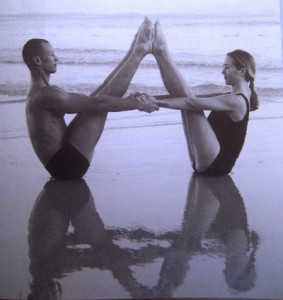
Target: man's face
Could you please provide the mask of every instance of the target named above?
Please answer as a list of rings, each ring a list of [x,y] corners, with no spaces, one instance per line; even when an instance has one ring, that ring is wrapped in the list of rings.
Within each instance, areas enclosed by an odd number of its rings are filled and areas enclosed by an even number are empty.
[[[46,43],[42,44],[42,53],[40,57],[41,61],[41,66],[43,71],[49,74],[54,73],[55,73],[57,69],[57,65],[58,59],[54,52],[53,48],[50,43]]]

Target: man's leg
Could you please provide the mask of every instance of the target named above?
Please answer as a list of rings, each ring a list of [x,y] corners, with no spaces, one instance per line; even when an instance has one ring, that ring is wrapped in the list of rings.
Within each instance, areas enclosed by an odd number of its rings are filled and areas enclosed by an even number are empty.
[[[189,154],[192,161],[198,171],[203,171],[207,169],[215,159],[219,152],[220,148],[218,141],[206,117],[203,112],[195,112],[186,110],[181,112],[182,113],[183,125],[188,145]],[[155,23],[155,40],[153,46],[153,54],[157,61],[164,84],[171,96],[176,97],[189,97],[194,94],[190,88],[189,88],[182,75],[177,68],[176,64],[171,57],[164,35],[158,22]]]
[[[110,74],[107,77],[101,85],[95,90],[90,94],[92,95],[96,95],[100,93],[109,83],[110,81],[117,73],[125,63],[133,51],[136,41],[139,31],[135,34],[135,36],[129,49],[125,56],[123,58]],[[148,19],[146,18],[144,21],[145,21]]]
[[[151,22],[146,18],[140,27],[136,35],[133,43],[127,55],[105,81],[102,88],[99,88],[90,95],[94,96],[100,94],[122,97],[127,90],[130,83],[138,67],[144,56],[151,52],[152,48],[152,43],[153,27]],[[69,127],[68,137],[68,141],[87,158],[90,162],[92,158],[95,147],[103,131],[106,120],[107,113],[95,112],[90,112],[88,113],[82,113],[77,115],[71,123]]]

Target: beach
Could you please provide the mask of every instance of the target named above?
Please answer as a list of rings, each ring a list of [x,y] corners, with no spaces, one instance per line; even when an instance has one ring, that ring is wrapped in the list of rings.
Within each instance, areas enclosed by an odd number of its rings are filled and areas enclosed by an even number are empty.
[[[116,236],[116,243],[123,249],[142,249],[147,245],[158,245],[162,249],[169,249],[170,238],[157,239],[155,235],[177,234],[182,230],[185,206],[188,200],[189,184],[193,175],[187,153],[186,145],[181,126],[179,112],[162,110],[150,115],[137,112],[113,113],[109,115],[105,130],[95,152],[92,164],[84,179],[92,195],[96,210],[106,230],[126,230],[124,234],[119,233],[120,240]],[[223,249],[214,248],[212,238],[203,241],[209,251],[194,250],[190,259],[181,255],[177,260],[189,265],[182,276],[182,280],[174,284],[172,280],[170,291],[161,288],[159,283],[166,258],[160,252],[146,263],[129,263],[134,277],[140,285],[140,296],[165,295],[176,297],[207,297],[211,298],[228,297],[266,299],[280,299],[282,295],[282,260],[281,255],[283,246],[281,241],[283,213],[282,200],[282,145],[277,133],[283,130],[282,103],[278,102],[262,104],[262,110],[257,112],[250,120],[246,144],[230,176],[242,197],[246,212],[249,232],[256,232],[259,239],[254,261],[254,279],[250,287],[245,291],[229,288],[223,272],[225,261]],[[49,180],[49,176],[36,157],[31,146],[25,126],[23,103],[1,105],[1,126],[5,122],[3,130],[6,134],[6,138],[1,140],[1,238],[1,298],[24,299],[31,293],[30,246],[29,240],[32,212],[45,185]],[[130,279],[123,277],[123,262],[121,268],[121,279],[109,271],[113,265],[93,267],[80,261],[74,262],[75,268],[68,260],[63,262],[61,273],[54,273],[52,280],[60,283],[62,291],[62,299],[83,299],[134,298],[139,289],[133,287]],[[131,237],[131,232],[142,229],[148,234],[139,239]],[[77,246],[78,255],[89,243]],[[125,125],[125,115],[129,120]]]
[[[229,20],[230,32],[226,20],[214,16],[206,23],[195,15],[192,19],[160,16],[168,33],[174,56],[185,77],[197,92],[224,90],[221,69],[224,56],[230,47],[240,45],[252,49],[254,44],[259,67],[256,86],[260,99],[260,109],[251,113],[244,147],[230,175],[214,179],[195,175],[191,166],[179,111],[162,109],[151,114],[136,111],[109,113],[104,132],[96,148],[90,168],[82,181],[59,182],[52,180],[34,153],[27,131],[25,117],[25,97],[30,77],[20,58],[20,46],[35,33],[52,40],[61,59],[52,81],[71,92],[89,93],[99,85],[123,56],[142,17],[136,14],[127,16],[65,16],[52,15],[42,19],[39,15],[2,17],[1,28],[12,32],[12,24],[21,24],[19,32],[11,35],[5,33],[6,44],[1,46],[0,62],[1,66],[0,107],[0,180],[1,201],[0,220],[1,242],[0,299],[65,299],[198,298],[221,299],[283,299],[282,279],[283,225],[282,183],[283,169],[282,141],[283,119],[281,48],[279,41],[279,16],[251,17],[237,16]],[[149,56],[142,64],[127,92],[140,91],[155,95],[166,93],[154,60]],[[196,44],[213,33],[215,41],[199,52]],[[91,20],[99,20],[98,28],[89,26]],[[118,23],[120,27],[115,37],[112,31]],[[193,41],[191,47],[187,42],[190,36]],[[247,28],[254,41],[248,39]],[[66,115],[66,123],[74,116]],[[75,42],[81,33],[80,45]],[[44,26],[34,27],[40,21]]]

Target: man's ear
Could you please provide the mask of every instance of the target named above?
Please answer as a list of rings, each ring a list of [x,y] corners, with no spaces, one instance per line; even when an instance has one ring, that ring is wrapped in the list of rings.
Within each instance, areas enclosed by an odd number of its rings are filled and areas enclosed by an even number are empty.
[[[38,56],[34,56],[33,59],[33,63],[38,66],[41,65],[42,62],[40,57]]]

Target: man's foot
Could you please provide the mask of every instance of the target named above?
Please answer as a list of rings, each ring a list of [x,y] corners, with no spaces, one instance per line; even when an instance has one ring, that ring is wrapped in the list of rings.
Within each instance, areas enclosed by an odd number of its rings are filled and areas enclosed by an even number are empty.
[[[164,34],[161,28],[159,21],[157,20],[154,25],[155,29],[155,38],[153,43],[152,52],[153,55],[157,55],[162,53],[166,51],[167,49],[167,42]]]
[[[133,47],[133,50],[144,55],[146,55],[152,52],[153,39],[154,33],[154,27],[151,21],[151,20],[146,17],[142,24],[141,25],[135,37],[135,43]]]

